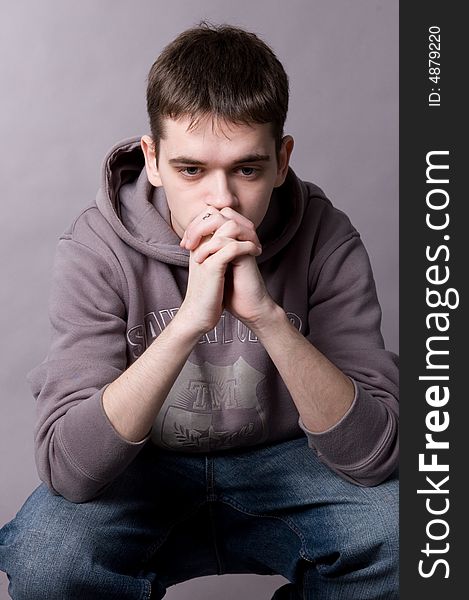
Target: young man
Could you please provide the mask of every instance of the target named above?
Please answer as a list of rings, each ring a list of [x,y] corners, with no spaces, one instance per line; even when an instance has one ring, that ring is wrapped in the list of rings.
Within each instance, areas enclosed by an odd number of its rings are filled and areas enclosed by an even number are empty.
[[[291,581],[273,597],[328,599],[397,598],[397,357],[385,350],[380,332],[380,312],[368,258],[356,230],[315,185],[299,180],[289,166],[294,139],[282,134],[288,106],[288,80],[283,68],[271,50],[253,34],[236,28],[201,25],[183,33],[162,52],[150,71],[147,96],[152,135],[119,144],[111,150],[104,164],[102,185],[95,204],[82,212],[58,243],[50,308],[53,336],[49,355],[29,376],[38,409],[36,436],[38,470],[43,482],[0,535],[0,567],[9,574],[12,599],[162,598],[168,585],[195,577],[218,573],[280,573]]]

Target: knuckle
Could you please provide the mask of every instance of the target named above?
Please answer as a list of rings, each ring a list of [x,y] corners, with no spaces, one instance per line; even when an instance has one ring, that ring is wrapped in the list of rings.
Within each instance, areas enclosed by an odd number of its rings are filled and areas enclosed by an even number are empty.
[[[239,225],[235,220],[231,219],[227,222],[227,227],[228,227],[233,231],[238,231],[239,229]]]
[[[234,221],[230,220],[224,222],[222,226],[220,227],[220,231],[227,237],[236,233],[236,226]]]

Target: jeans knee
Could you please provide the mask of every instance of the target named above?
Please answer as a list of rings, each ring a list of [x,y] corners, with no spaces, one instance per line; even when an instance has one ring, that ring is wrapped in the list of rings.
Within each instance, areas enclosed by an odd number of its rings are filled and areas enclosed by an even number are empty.
[[[0,568],[6,572],[10,581],[9,589],[11,597],[17,600],[88,600],[108,598],[117,598],[124,600],[145,597],[160,598],[164,597],[165,589],[155,574],[151,573],[144,576],[143,571],[136,569],[132,574],[135,558],[129,545],[108,545],[106,536],[87,524],[78,519],[61,528],[35,525],[21,520],[11,522],[0,539]]]
[[[341,557],[343,564],[355,565],[368,577],[371,586],[381,594],[375,597],[392,598],[398,598],[399,550],[399,515],[398,486],[397,481],[391,481],[375,488],[368,488],[363,490],[364,502],[357,510],[356,516],[349,525],[349,530],[346,534],[345,550]]]
[[[46,532],[32,531],[24,532],[10,544],[7,553],[7,563],[5,569],[10,580],[10,595],[16,600],[56,600],[75,597],[70,592],[78,582],[77,577],[78,571],[76,554],[67,552],[67,544],[60,544],[60,550],[55,539],[55,548],[50,544]]]
[[[397,482],[390,481],[374,488],[356,488],[346,501],[338,502],[304,513],[298,520],[298,525],[304,536],[304,553],[312,562],[319,561],[319,568],[327,572],[342,568],[344,564],[357,565],[364,569],[377,570],[384,573],[397,573],[399,554],[399,511]]]
[[[388,557],[388,561],[397,569],[399,557],[399,503],[398,480],[392,480],[382,484],[382,493],[377,492],[374,504],[374,521],[374,533],[377,539],[377,542],[383,544],[384,552]]]

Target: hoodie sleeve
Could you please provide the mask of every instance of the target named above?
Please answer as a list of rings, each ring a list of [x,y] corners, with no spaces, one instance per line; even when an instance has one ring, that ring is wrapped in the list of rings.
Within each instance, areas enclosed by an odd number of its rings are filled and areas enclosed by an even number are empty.
[[[315,449],[320,459],[332,469],[348,480],[363,486],[374,486],[385,480],[398,466],[398,360],[395,354],[386,350],[380,330],[381,314],[368,255],[357,232],[353,231],[334,248],[330,248],[313,270],[312,294],[310,299],[309,328],[308,339],[353,381],[355,392],[354,400],[350,408],[340,421],[327,431],[314,433],[306,429],[300,417],[299,424],[307,436],[309,445]]]
[[[47,358],[27,375],[36,403],[35,452],[39,477],[55,492],[74,502],[84,502],[96,496],[126,468],[148,440],[132,443],[121,437],[113,427],[103,409],[102,396],[105,387],[119,376],[126,368],[125,306],[119,288],[119,278],[115,267],[111,265],[96,251],[71,238],[63,237],[58,244],[52,274],[52,284],[49,302],[49,315],[51,326],[51,343]]]

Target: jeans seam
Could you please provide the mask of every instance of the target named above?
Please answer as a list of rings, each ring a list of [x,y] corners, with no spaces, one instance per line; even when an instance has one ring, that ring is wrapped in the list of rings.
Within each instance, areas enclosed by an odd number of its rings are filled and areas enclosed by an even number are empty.
[[[217,542],[215,523],[213,516],[213,502],[217,500],[217,497],[215,493],[215,488],[214,461],[213,457],[206,456],[205,463],[206,461],[206,483],[207,503],[209,518],[211,535],[217,566],[218,575],[223,574],[223,563]]]
[[[209,502],[213,501],[217,499],[214,490],[214,459],[211,457],[206,457],[206,485],[207,501]]]
[[[223,566],[220,553],[218,547],[217,542],[215,525],[213,517],[213,503],[208,503],[209,518],[215,555],[217,564],[218,574],[219,575],[223,574]]]
[[[228,497],[224,496],[218,500],[221,502],[228,505],[241,512],[249,516],[280,520],[297,535],[301,542],[300,556],[309,562],[315,563],[313,558],[309,556],[306,550],[306,539],[294,523],[290,519],[276,515],[257,513],[249,510],[236,501]]]
[[[176,519],[169,524],[166,532],[162,535],[150,546],[142,559],[142,564],[146,563],[151,557],[161,546],[164,543],[171,533],[173,528],[183,521],[187,518],[196,513],[206,502],[202,501],[191,510],[184,514],[180,518]]]
[[[144,585],[144,596],[142,596],[142,600],[149,600],[151,599],[152,589],[151,583],[148,579],[144,579],[143,581]]]

